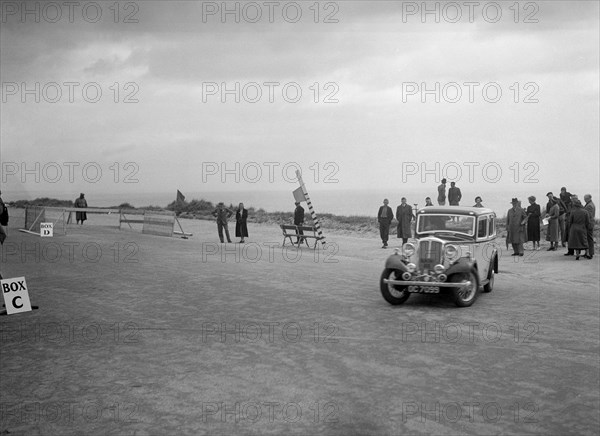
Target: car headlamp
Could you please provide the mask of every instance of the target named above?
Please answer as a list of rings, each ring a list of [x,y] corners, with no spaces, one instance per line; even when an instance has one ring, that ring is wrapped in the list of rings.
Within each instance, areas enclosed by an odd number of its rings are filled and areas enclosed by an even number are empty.
[[[415,246],[411,243],[405,243],[402,248],[403,250],[404,255],[408,256],[408,257],[412,256],[415,252],[416,250]]]
[[[406,266],[407,270],[412,273],[413,272],[416,270],[416,265],[413,263],[408,263]]]
[[[443,265],[439,264],[438,264],[434,266],[434,271],[436,274],[440,274],[444,272],[445,271],[445,267]]]
[[[451,261],[456,260],[459,256],[459,251],[458,247],[452,244],[449,244],[445,246],[444,251],[444,255],[447,259]]]

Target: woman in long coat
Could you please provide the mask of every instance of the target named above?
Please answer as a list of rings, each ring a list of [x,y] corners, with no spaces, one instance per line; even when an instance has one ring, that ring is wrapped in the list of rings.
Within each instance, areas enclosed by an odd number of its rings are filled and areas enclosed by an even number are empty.
[[[406,198],[403,197],[401,200],[401,205],[398,206],[396,212],[396,219],[398,220],[397,233],[397,237],[402,239],[404,245],[411,236],[411,221],[415,218],[411,206],[406,203]]]
[[[550,248],[546,251],[556,251],[558,247],[559,235],[559,222],[558,222],[560,211],[558,204],[554,199],[553,202],[550,206],[546,215],[549,222],[546,231],[546,240],[550,242]]]
[[[538,251],[540,248],[540,220],[541,212],[540,205],[536,204],[536,197],[531,195],[528,199],[530,204],[527,208],[526,212],[528,217],[527,226],[527,240],[532,241],[533,245],[533,249],[536,250],[536,243]]]
[[[520,207],[518,199],[513,198],[511,202],[513,207],[507,211],[506,226],[508,232],[507,239],[507,244],[511,242],[514,251],[512,256],[523,256],[523,238],[524,228],[527,218],[525,211]]]
[[[245,242],[244,238],[249,236],[248,235],[247,223],[248,211],[244,207],[243,203],[239,203],[239,206],[236,212],[236,231],[235,236],[241,238],[240,243],[244,243]]]
[[[581,249],[586,250],[586,257],[588,248],[587,239],[587,230],[590,223],[589,214],[583,208],[580,200],[577,199],[572,201],[572,209],[570,213],[569,224],[568,250],[575,250],[576,260],[579,260]]]

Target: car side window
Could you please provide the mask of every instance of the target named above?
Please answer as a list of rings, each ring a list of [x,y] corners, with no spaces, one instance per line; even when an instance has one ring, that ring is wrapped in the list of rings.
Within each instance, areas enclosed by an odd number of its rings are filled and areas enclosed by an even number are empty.
[[[489,220],[489,228],[488,235],[491,236],[495,235],[495,219],[492,215]]]
[[[481,217],[478,224],[478,228],[477,237],[480,238],[485,238],[487,235],[488,224],[488,220],[487,217]]]

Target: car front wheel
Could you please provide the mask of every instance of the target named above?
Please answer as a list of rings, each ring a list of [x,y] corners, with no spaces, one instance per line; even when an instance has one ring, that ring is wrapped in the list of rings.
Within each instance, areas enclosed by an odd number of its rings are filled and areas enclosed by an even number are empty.
[[[384,279],[397,280],[401,280],[401,270],[386,268],[383,272],[380,279],[380,289],[383,297],[389,304],[396,305],[403,304],[410,297],[410,293],[406,290],[407,286],[394,285],[384,282]]]
[[[478,285],[476,274],[473,270],[468,273],[456,274],[450,277],[450,282],[455,283],[465,283],[470,282],[469,285],[453,288],[453,292],[455,304],[460,307],[467,307],[472,305],[477,297]]]
[[[495,273],[493,268],[491,268],[489,274],[489,279],[488,283],[484,286],[483,291],[486,293],[488,293],[492,291],[494,286],[494,283]]]

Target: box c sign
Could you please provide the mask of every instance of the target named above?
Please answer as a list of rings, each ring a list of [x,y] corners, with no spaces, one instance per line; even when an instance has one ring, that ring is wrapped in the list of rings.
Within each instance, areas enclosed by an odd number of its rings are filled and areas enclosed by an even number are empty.
[[[11,314],[29,311],[33,310],[32,309],[28,293],[26,282],[24,277],[15,278],[2,280],[1,279],[0,284],[6,308],[7,314]]]
[[[43,237],[53,237],[53,223],[40,223],[40,236]]]

